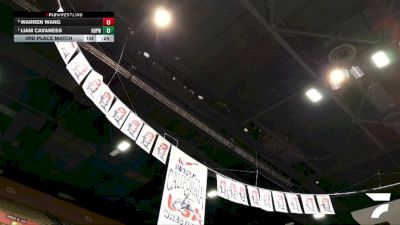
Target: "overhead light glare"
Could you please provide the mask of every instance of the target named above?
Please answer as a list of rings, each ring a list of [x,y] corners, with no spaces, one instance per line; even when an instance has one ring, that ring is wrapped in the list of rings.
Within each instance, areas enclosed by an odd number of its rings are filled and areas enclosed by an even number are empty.
[[[333,90],[335,90],[339,89],[342,85],[342,84],[346,79],[347,81],[348,76],[348,72],[346,70],[340,69],[335,69],[331,71],[329,75],[329,83],[330,83]]]
[[[315,103],[319,102],[322,98],[322,96],[320,92],[316,89],[314,88],[309,89],[306,93],[306,96],[314,103]]]
[[[198,99],[203,100],[205,98],[201,95],[198,95]]]
[[[346,70],[337,69],[333,70],[330,74],[330,79],[332,82],[339,83],[343,82],[346,78],[346,71],[344,71]]]
[[[321,219],[325,217],[325,215],[321,213],[316,213],[318,214],[313,214],[313,217],[316,219]]]
[[[249,131],[248,128],[247,129],[246,127],[242,130],[247,133]]]
[[[378,68],[382,68],[386,66],[390,63],[390,59],[388,57],[385,52],[381,51],[377,51],[379,52],[374,53],[371,58],[372,60]]]
[[[215,198],[218,194],[219,193],[215,190],[211,190],[213,191],[209,191],[207,194],[208,198]]]
[[[144,51],[143,54],[144,57],[146,58],[150,58],[150,54],[148,52]]]
[[[122,152],[127,150],[131,145],[130,143],[126,141],[123,141],[119,143],[117,147],[118,149],[118,150],[122,151]]]
[[[169,26],[171,22],[172,18],[172,17],[169,11],[161,7],[157,9],[156,10],[154,16],[154,21],[156,25],[160,28],[165,28]]]

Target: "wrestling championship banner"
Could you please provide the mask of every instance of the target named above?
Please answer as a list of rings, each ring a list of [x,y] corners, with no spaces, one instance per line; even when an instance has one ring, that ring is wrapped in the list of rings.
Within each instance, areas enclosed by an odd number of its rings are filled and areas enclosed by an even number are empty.
[[[218,196],[226,199],[229,200],[228,190],[227,189],[227,185],[230,181],[229,179],[225,177],[220,175],[217,172],[216,176],[217,180],[217,190]]]
[[[261,208],[260,195],[259,191],[257,187],[247,185],[248,192],[250,200],[250,204],[252,207]]]
[[[148,125],[146,124],[144,124],[136,141],[136,144],[142,148],[142,149],[148,153],[150,153],[152,149],[153,143],[154,143],[157,136],[158,135],[156,131]]]
[[[331,200],[329,195],[316,195],[317,200],[320,211],[323,214],[335,214]]]
[[[172,148],[169,160],[167,172],[164,187],[163,195],[157,225],[204,225],[205,209],[207,185],[207,175],[208,169],[206,167],[187,155],[177,148]]]
[[[315,195],[305,194],[301,194],[302,203],[303,205],[305,215],[306,214],[314,214],[318,213],[318,211],[314,196]]]
[[[303,214],[303,212],[301,208],[299,199],[297,195],[298,194],[286,193],[285,194],[286,198],[288,203],[289,209],[291,213],[299,214]]]
[[[288,213],[288,211],[285,199],[285,194],[283,192],[273,191],[272,192],[273,200],[276,213],[277,212]]]
[[[97,107],[105,114],[107,115],[108,111],[109,111],[115,96],[114,94],[107,85],[103,83],[104,84],[101,84],[97,91],[94,94],[94,102]]]
[[[78,49],[78,44],[75,42],[55,42],[55,44],[65,64],[69,64],[68,63],[74,54]]]
[[[66,67],[67,69],[78,84],[80,84],[92,69],[91,65],[89,63],[82,53],[80,51],[71,61]]]
[[[123,125],[121,129],[121,131],[134,141],[136,141],[137,138],[141,130],[144,123],[143,120],[138,117],[135,113],[131,112]]]
[[[160,135],[159,135],[156,142],[152,155],[164,164],[166,164],[166,162],[171,146],[170,142]],[[172,147],[176,148],[175,146]]]
[[[161,136],[123,103],[115,95],[103,81],[103,76],[92,69],[89,63],[80,50],[76,42],[58,42],[56,46],[62,58],[67,65],[67,69],[78,84],[85,80],[82,86],[84,92],[107,117],[113,125],[118,128],[149,154],[154,144],[153,156],[165,164],[169,153],[171,152],[160,213],[158,224],[203,224],[204,220],[207,178],[207,168],[193,159],[171,144]],[[323,195],[300,194],[303,210],[300,204],[298,194],[269,190],[247,185],[251,206],[259,208],[269,212],[277,212],[301,214],[335,214],[329,194]],[[218,196],[240,204],[249,205],[246,190],[246,185],[217,173],[217,186]]]
[[[96,72],[97,71],[92,70],[85,81],[82,86],[82,88],[87,97],[88,97],[93,101],[95,101],[95,94],[99,89],[101,85],[106,85],[104,84],[103,83],[103,76]]]
[[[271,191],[266,189],[261,189],[261,188],[259,189],[261,201],[261,209],[266,210],[264,211],[272,212],[274,211],[272,197]]]
[[[111,123],[119,129],[120,129],[123,124],[130,113],[131,112],[129,108],[121,101],[118,98],[115,103],[114,103],[109,111],[106,116]]]
[[[217,173],[217,188],[218,196],[239,204],[248,205],[248,202],[246,192],[246,188],[244,184],[240,182],[221,176]]]

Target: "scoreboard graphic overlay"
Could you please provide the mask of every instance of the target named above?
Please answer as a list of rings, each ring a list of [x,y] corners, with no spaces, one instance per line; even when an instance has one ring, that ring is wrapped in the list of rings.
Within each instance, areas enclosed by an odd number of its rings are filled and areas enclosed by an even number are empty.
[[[115,21],[113,12],[14,12],[14,42],[114,42],[114,29]]]

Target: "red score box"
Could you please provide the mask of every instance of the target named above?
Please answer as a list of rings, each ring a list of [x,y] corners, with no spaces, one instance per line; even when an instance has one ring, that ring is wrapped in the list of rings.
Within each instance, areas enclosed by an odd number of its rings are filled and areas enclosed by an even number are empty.
[[[103,26],[114,26],[115,22],[115,19],[113,18],[103,18]]]

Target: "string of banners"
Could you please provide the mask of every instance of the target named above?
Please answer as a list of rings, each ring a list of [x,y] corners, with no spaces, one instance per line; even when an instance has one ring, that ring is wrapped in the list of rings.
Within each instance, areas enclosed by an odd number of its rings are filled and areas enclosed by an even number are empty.
[[[206,194],[207,186],[207,176],[208,168],[186,154],[168,141],[144,121],[118,98],[103,81],[103,76],[94,70],[79,48],[77,42],[56,42],[56,46],[70,74],[77,83],[81,85],[86,96],[93,101],[99,110],[103,112],[108,120],[145,151],[153,156],[165,165],[169,156],[168,166],[158,221],[158,224],[204,224]],[[233,202],[258,208],[271,212],[302,214],[336,214],[329,195],[301,194],[269,190],[241,183],[216,172],[217,180],[217,188],[218,196]]]

